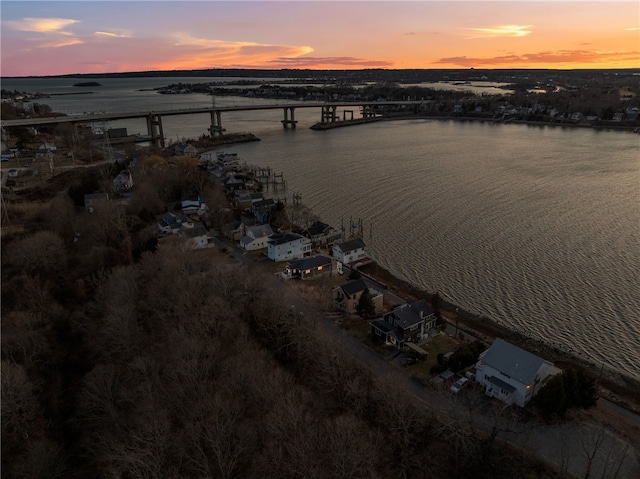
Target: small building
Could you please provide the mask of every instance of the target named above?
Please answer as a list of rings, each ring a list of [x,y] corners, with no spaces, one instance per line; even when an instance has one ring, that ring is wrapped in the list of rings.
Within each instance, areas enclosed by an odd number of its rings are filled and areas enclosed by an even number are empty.
[[[390,312],[385,314],[382,318],[371,322],[371,332],[374,337],[382,340],[387,344],[393,344],[399,349],[405,348],[405,343],[410,342],[420,344],[426,341],[429,337],[429,330],[435,328],[437,319],[431,307],[427,304],[425,300],[416,300],[418,301],[408,302],[396,307]]]
[[[510,343],[500,338],[496,338],[490,347],[481,354],[476,366],[476,381],[485,387],[485,392],[488,396],[495,397],[509,405],[513,404],[523,407],[534,397],[549,377],[562,372],[550,362]]]
[[[310,255],[311,249],[311,240],[300,235],[291,233],[278,233],[270,236],[268,240],[267,253],[268,258],[274,261],[286,261]]]
[[[325,255],[317,255],[293,260],[289,262],[285,269],[285,277],[290,278],[298,278],[303,280],[316,278],[320,277],[331,276],[334,270],[333,265],[334,260],[330,257]]]
[[[333,245],[332,250],[333,255],[339,263],[349,266],[353,265],[356,266],[359,262],[363,262],[367,260],[367,255],[366,246],[363,240],[359,239],[354,239],[339,243]]]
[[[264,225],[257,225],[246,227],[246,234],[240,240],[240,247],[247,251],[253,251],[266,248],[268,247],[268,241],[270,236],[274,234],[274,233],[270,225],[266,224]]]
[[[383,294],[375,289],[369,288],[362,278],[358,278],[349,281],[341,285],[335,287],[332,291],[334,304],[341,310],[349,314],[356,314],[358,305],[363,292],[368,289],[375,307],[376,314],[381,313],[384,305],[383,300]]]

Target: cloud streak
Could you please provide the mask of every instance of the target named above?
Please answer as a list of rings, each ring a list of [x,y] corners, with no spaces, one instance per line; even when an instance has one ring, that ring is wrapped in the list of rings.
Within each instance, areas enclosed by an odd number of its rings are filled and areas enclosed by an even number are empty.
[[[549,51],[527,54],[511,54],[486,58],[461,56],[442,58],[433,63],[438,64],[455,65],[461,67],[514,67],[521,68],[533,65],[556,65],[579,64],[599,64],[608,62],[636,60],[640,58],[640,51],[604,51],[582,50],[562,50],[553,52]]]
[[[18,20],[1,22],[6,27],[15,30],[27,32],[46,33],[68,33],[63,31],[63,29],[80,21],[79,20],[59,18],[45,18],[29,17]]]
[[[503,26],[498,26],[486,28],[475,28],[471,29],[475,34],[469,38],[473,39],[478,38],[489,38],[504,37],[515,38],[528,36],[533,33],[531,29],[532,25],[501,25]]]

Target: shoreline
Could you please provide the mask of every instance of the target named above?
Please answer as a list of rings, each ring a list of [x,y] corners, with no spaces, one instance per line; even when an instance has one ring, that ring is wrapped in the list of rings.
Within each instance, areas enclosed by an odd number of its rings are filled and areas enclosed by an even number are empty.
[[[447,116],[417,115],[413,114],[411,115],[404,115],[370,118],[366,119],[362,118],[351,120],[342,120],[334,122],[316,123],[309,128],[318,131],[324,131],[336,128],[365,124],[383,121],[414,120],[418,119],[427,120],[446,120],[460,121],[483,122],[497,124],[511,124],[543,127],[543,126],[567,128],[573,128],[616,131],[635,133],[640,133],[640,125],[626,125],[581,123],[577,123],[558,121],[543,121],[511,119],[505,120],[498,120],[491,118],[468,116]]]
[[[543,341],[533,339],[514,329],[500,324],[490,318],[467,311],[448,301],[438,294],[439,298],[440,311],[444,320],[450,324],[455,324],[458,329],[474,336],[486,343],[490,343],[494,338],[499,337],[552,362],[556,366],[562,369],[573,367],[578,367],[595,375],[598,380],[601,396],[606,399],[640,416],[640,381],[607,368],[595,364],[591,361],[560,349]],[[436,293],[428,292],[398,277],[375,262],[359,267],[358,271],[367,275],[384,285],[390,291],[406,299],[424,299],[431,305]]]

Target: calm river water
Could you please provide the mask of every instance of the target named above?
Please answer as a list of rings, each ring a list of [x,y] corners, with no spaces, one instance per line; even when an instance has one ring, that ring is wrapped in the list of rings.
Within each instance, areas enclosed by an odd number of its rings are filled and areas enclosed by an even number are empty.
[[[633,133],[436,120],[403,120],[316,131],[307,128],[320,119],[319,109],[297,109],[298,129],[285,131],[280,124],[282,110],[222,114],[223,126],[230,132],[254,132],[262,141],[224,147],[226,151],[236,152],[249,164],[269,167],[284,174],[290,192],[299,191],[303,201],[327,223],[348,226],[351,219],[364,221],[364,238],[373,257],[391,272],[429,291],[436,291],[461,307],[578,354],[596,363],[640,379],[640,136]],[[151,110],[211,105],[211,97],[199,95],[161,95],[144,89],[163,86],[179,79],[145,78],[141,79],[98,79],[104,85],[91,94],[57,96],[39,101],[65,112]],[[164,126],[167,138],[198,137],[208,129],[208,114],[168,118]],[[74,79],[2,79],[2,88],[46,92],[73,91]],[[215,99],[218,105],[263,104],[268,100],[225,97]],[[144,124],[129,120],[108,126],[127,126],[132,133],[145,133]],[[213,79],[181,79],[186,82],[209,81]]]

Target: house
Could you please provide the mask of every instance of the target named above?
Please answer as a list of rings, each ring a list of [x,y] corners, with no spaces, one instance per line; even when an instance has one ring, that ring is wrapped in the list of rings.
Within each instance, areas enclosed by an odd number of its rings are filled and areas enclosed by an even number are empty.
[[[237,175],[233,175],[224,179],[223,181],[226,192],[234,192],[246,189],[246,184],[245,179]]]
[[[531,400],[545,383],[548,378],[560,372],[552,363],[512,344],[500,338],[496,338],[488,350],[482,353],[476,365],[476,381],[485,387],[485,393],[489,396],[495,397],[509,405],[513,404],[523,407]]]
[[[183,213],[187,215],[196,214],[201,217],[206,211],[206,200],[198,196],[191,196],[186,198],[182,199],[181,204],[181,208]]]
[[[264,199],[262,193],[256,192],[251,192],[244,191],[240,192],[236,192],[235,206],[241,210],[250,209],[253,203]]]
[[[353,239],[333,245],[332,250],[333,255],[339,263],[350,266],[351,265],[357,266],[359,262],[364,262],[368,261],[365,243],[360,239]]]
[[[190,144],[181,142],[175,145],[174,150],[174,154],[177,156],[189,156],[194,157],[198,155],[198,152],[196,147]]]
[[[95,193],[91,194],[84,194],[84,200],[85,210],[90,213],[93,213],[98,206],[102,203],[106,203],[109,199],[109,195],[106,193]]]
[[[129,170],[123,170],[113,179],[113,188],[114,192],[122,194],[130,191],[133,186],[133,179],[131,174]]]
[[[342,232],[336,229],[331,226],[320,221],[316,221],[301,233],[307,238],[311,239],[313,247],[332,246],[334,243],[342,240]]]
[[[298,234],[288,233],[278,233],[270,236],[268,240],[267,253],[268,258],[274,261],[286,261],[297,258],[301,258],[310,254],[311,250],[311,240]]]
[[[189,218],[182,213],[178,213],[166,212],[158,222],[158,226],[160,234],[173,234],[177,233],[183,225],[191,226],[193,225]]]
[[[247,251],[254,251],[260,249],[267,248],[268,244],[267,242],[270,236],[274,234],[274,233],[270,225],[266,224],[267,225],[257,225],[246,227],[246,234],[240,240],[240,246]]]
[[[436,324],[436,317],[433,311],[425,300],[416,300],[418,301],[408,302],[396,307],[390,312],[385,314],[382,318],[371,322],[371,332],[374,337],[382,340],[387,344],[393,344],[399,349],[405,348],[405,343],[410,342],[420,344],[427,340],[429,336],[429,330],[435,328]]]
[[[371,295],[375,309],[376,315],[383,311],[383,294],[374,289],[368,287],[363,278],[357,278],[349,281],[341,285],[335,287],[332,291],[334,304],[341,310],[349,314],[356,314],[358,305],[363,292],[368,289]]]
[[[222,233],[228,238],[234,241],[238,241],[245,235],[246,229],[246,225],[241,221],[235,221],[224,225],[222,229]]]
[[[285,270],[284,276],[290,279],[293,278],[298,278],[303,280],[327,276],[331,276],[334,270],[333,265],[334,260],[330,257],[325,255],[316,255],[314,256],[306,257],[290,261],[286,267]]]
[[[210,237],[205,227],[201,224],[195,224],[183,223],[178,230],[178,235],[184,238],[184,249],[187,250],[200,249],[209,247],[210,243]]]

